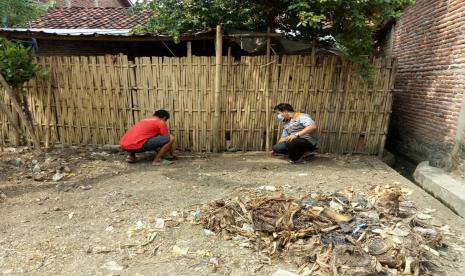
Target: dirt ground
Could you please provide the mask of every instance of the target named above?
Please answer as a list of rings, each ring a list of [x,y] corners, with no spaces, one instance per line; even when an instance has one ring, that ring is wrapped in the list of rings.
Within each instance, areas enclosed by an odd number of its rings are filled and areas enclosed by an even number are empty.
[[[316,190],[329,192],[348,187],[363,191],[375,185],[396,184],[414,190],[408,200],[414,203],[418,210],[435,209],[431,223],[439,227],[449,226],[450,230],[442,233],[448,246],[441,254],[444,265],[444,275],[464,275],[460,272],[465,268],[465,221],[456,215],[438,201],[374,157],[362,156],[349,156],[317,155],[305,164],[291,165],[284,160],[261,153],[209,155],[180,154],[184,157],[174,165],[154,168],[148,159],[128,166],[121,154],[104,154],[87,150],[78,154],[74,151],[67,152],[63,160],[73,159],[58,169],[67,176],[56,182],[49,179],[56,172],[51,168],[42,181],[35,181],[30,172],[32,164],[26,162],[22,165],[17,159],[25,153],[0,153],[0,274],[10,275],[203,275],[214,273],[224,275],[269,275],[279,268],[294,272],[298,269],[291,263],[257,254],[253,248],[243,247],[240,239],[225,240],[219,235],[206,235],[202,226],[179,219],[186,209],[188,214],[202,204],[218,199],[238,196],[248,189],[257,189],[264,185],[271,185],[287,195],[297,195]],[[144,228],[154,228],[157,218],[172,218],[152,239],[146,246],[134,247],[127,245],[145,239]],[[23,165],[27,169],[15,171],[14,167]],[[43,162],[44,156],[33,163]],[[277,193],[270,190],[262,193]]]

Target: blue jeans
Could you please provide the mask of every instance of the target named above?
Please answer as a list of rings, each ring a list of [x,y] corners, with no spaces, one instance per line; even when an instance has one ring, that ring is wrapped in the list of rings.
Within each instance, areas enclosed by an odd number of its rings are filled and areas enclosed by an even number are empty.
[[[168,135],[166,136],[157,136],[153,137],[148,140],[143,144],[142,148],[134,150],[125,150],[128,152],[133,154],[138,153],[140,153],[148,151],[154,151],[168,143],[170,140],[170,136]]]

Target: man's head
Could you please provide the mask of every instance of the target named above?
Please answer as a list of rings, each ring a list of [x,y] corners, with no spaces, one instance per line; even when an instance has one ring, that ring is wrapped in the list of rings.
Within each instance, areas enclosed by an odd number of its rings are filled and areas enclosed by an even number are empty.
[[[289,121],[292,117],[294,113],[294,109],[293,108],[290,104],[286,103],[280,103],[274,107],[274,111],[275,111],[277,115],[277,119],[280,121]]]
[[[163,121],[167,121],[170,117],[170,115],[168,111],[164,110],[158,110],[152,115],[154,116],[163,120]]]

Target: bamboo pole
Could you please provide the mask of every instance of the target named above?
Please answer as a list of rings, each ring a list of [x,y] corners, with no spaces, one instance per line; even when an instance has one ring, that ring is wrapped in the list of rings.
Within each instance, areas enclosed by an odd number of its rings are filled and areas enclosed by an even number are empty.
[[[187,57],[190,59],[192,56],[192,43],[193,42],[189,41],[187,43]]]
[[[213,152],[220,152],[220,144],[221,140],[220,133],[220,125],[219,127],[220,119],[220,113],[221,103],[220,99],[221,87],[221,78],[222,56],[222,34],[221,27],[219,24],[216,29],[216,61],[215,84],[214,110],[213,131],[212,130],[213,137]]]
[[[51,132],[50,127],[50,122],[52,114],[51,113],[51,79],[48,83],[47,90],[46,110],[46,124],[45,129],[46,133],[45,138],[45,148],[47,149],[49,148],[50,136]]]
[[[268,27],[267,32],[267,38],[266,59],[266,63],[265,84],[265,99],[266,103],[265,105],[266,113],[265,111],[266,116],[265,125],[266,138],[265,147],[267,152],[271,151],[270,150],[270,122],[271,116],[270,112],[271,106],[269,89],[270,71],[270,65],[271,43],[271,38],[269,35],[270,31],[270,27]]]
[[[15,108],[24,124],[26,128],[30,135],[36,150],[41,151],[40,147],[40,143],[31,125],[29,124],[25,114],[23,112],[16,98],[12,89],[1,74],[0,75],[0,82],[4,87],[6,91],[8,96],[9,96],[13,106]]]

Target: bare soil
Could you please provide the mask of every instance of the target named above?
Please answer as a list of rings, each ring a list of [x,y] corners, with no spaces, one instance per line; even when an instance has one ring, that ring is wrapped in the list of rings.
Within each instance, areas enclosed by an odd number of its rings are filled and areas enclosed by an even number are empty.
[[[206,236],[202,226],[180,218],[185,210],[187,216],[200,205],[218,199],[240,196],[245,191],[270,184],[288,196],[303,194],[316,190],[331,192],[348,187],[363,191],[375,185],[396,184],[414,190],[408,200],[413,202],[418,210],[435,209],[431,223],[439,227],[449,225],[451,233],[442,233],[449,247],[440,252],[446,275],[461,275],[465,262],[465,221],[452,212],[438,201],[374,157],[364,156],[347,156],[317,155],[305,164],[291,165],[284,160],[261,153],[209,155],[182,154],[183,158],[174,165],[154,167],[148,157],[135,164],[126,164],[122,154],[103,154],[89,150],[74,149],[64,154],[62,150],[53,158],[63,158],[67,165],[50,169],[45,180],[35,182],[29,155],[23,167],[14,164],[18,157],[25,157],[26,153],[0,153],[0,275],[105,275],[111,274],[130,275],[202,275],[212,274],[243,275],[269,275],[280,268],[296,272],[295,265],[286,261],[257,254],[254,248],[241,247],[241,240],[224,240],[220,235]],[[143,241],[147,238],[145,228],[155,228],[156,218],[171,218],[148,245],[135,247],[127,245]],[[56,183],[48,178],[57,171],[67,175]],[[189,249],[187,254],[176,254],[172,248],[176,246],[180,249]],[[47,155],[38,157],[37,163],[41,164],[46,159]],[[178,217],[173,217],[173,211],[177,211]],[[141,229],[136,231],[137,224]]]

